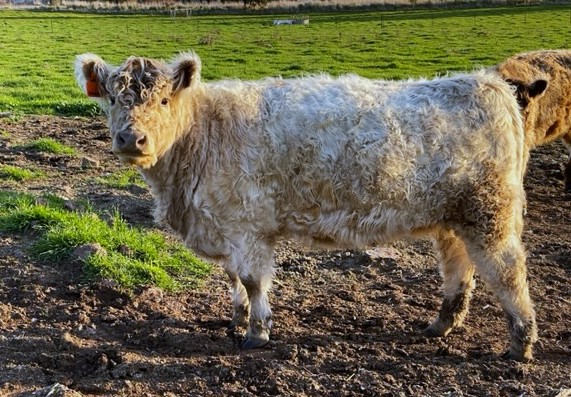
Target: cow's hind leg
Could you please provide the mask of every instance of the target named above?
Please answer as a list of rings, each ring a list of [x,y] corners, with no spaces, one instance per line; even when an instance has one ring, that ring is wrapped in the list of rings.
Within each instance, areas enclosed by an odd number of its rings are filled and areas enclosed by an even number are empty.
[[[467,253],[465,245],[462,240],[455,235],[452,231],[443,231],[438,232],[434,239],[434,245],[439,257],[439,265],[443,280],[443,289],[444,299],[438,315],[431,325],[425,329],[424,333],[429,336],[446,336],[452,329],[461,325],[468,311],[469,303],[475,284],[473,277],[474,273],[474,266]]]
[[[565,190],[569,192],[571,192],[571,153],[569,157],[569,158],[564,170]]]
[[[568,161],[564,169],[565,190],[571,192],[571,132],[563,136],[563,142],[569,153],[569,156]]]
[[[482,248],[482,243],[473,244],[466,242],[468,251],[475,264],[476,269],[482,278],[495,294],[499,300],[508,320],[508,324],[511,337],[511,343],[509,354],[511,358],[521,361],[527,361],[532,359],[532,345],[537,339],[537,331],[535,319],[535,314],[529,292],[526,277],[525,254],[519,235],[513,234],[504,240],[486,244],[487,248]]]
[[[232,319],[229,328],[234,329],[237,327],[247,327],[249,323],[250,310],[250,306],[247,292],[245,288],[237,274],[231,271],[227,271],[231,284],[231,294],[233,309]]]

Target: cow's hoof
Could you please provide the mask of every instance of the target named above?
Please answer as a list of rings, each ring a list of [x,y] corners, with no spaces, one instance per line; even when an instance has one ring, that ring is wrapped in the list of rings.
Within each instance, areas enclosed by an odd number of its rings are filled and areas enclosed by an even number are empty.
[[[433,323],[423,330],[423,335],[429,337],[444,337],[453,329],[449,325],[444,323],[444,322],[437,319]]]
[[[444,336],[431,326],[427,326],[422,332],[423,335],[429,337],[439,337]]]
[[[241,348],[242,349],[247,350],[251,349],[260,348],[266,345],[269,341],[269,336],[265,335],[255,336],[250,335],[245,337],[240,346]]]
[[[520,349],[517,350],[511,349],[505,352],[501,357],[504,359],[508,360],[512,360],[524,363],[528,363],[532,361],[533,360],[533,356],[531,350],[531,348],[525,350],[524,352]]]

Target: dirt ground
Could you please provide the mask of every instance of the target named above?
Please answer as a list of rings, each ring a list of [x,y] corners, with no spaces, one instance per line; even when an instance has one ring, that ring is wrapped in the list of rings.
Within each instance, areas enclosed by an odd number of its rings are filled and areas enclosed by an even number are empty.
[[[536,306],[540,340],[536,346],[534,363],[520,364],[500,357],[509,348],[506,322],[492,294],[479,282],[465,326],[445,338],[425,338],[420,332],[436,314],[440,304],[440,280],[430,242],[402,242],[366,251],[307,251],[290,242],[281,243],[277,252],[277,278],[270,298],[274,314],[273,338],[266,348],[242,352],[238,347],[240,336],[227,331],[231,309],[227,282],[218,268],[199,291],[170,294],[148,287],[129,295],[108,281],[86,283],[78,263],[39,263],[28,258],[26,238],[0,233],[0,396],[328,396],[570,396],[571,382],[571,193],[564,193],[562,170],[567,155],[561,144],[557,143],[533,151],[526,180],[529,201],[524,237],[528,253],[529,281]],[[121,168],[111,153],[108,132],[102,119],[34,117],[15,121],[0,118],[0,163],[43,169],[50,177],[34,183],[0,182],[1,189],[25,190],[35,194],[51,192],[73,200],[87,198],[99,209],[117,207],[125,218],[134,225],[154,227],[150,217],[152,200],[146,189],[113,190],[94,183],[93,179]],[[41,137],[54,137],[78,149],[80,155],[76,158],[24,152],[15,145]],[[92,168],[81,167],[90,158]]]

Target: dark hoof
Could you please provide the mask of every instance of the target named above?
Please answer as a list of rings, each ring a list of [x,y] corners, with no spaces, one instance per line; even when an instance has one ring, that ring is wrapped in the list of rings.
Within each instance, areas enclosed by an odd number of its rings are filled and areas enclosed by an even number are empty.
[[[533,359],[531,353],[525,354],[520,353],[522,352],[515,353],[509,350],[501,354],[501,358],[507,360],[511,360],[520,362],[524,363],[528,363],[532,361]]]
[[[429,326],[422,331],[422,334],[427,337],[442,337],[446,335],[442,332],[438,330],[431,325],[432,326]]]
[[[260,348],[264,346],[269,342],[269,338],[259,337],[247,336],[242,342],[240,346],[242,350],[243,349],[246,350]]]

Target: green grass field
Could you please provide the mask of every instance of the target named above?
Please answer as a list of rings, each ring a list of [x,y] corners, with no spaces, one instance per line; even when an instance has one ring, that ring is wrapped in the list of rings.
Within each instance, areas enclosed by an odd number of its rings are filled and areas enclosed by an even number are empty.
[[[121,63],[129,54],[168,59],[180,51],[194,49],[203,59],[203,80],[213,80],[223,78],[253,79],[279,75],[286,77],[319,72],[334,74],[355,73],[368,77],[398,79],[421,76],[426,77],[491,65],[514,53],[534,49],[571,47],[571,6],[511,7],[510,8],[319,14],[309,14],[310,26],[271,26],[272,19],[292,16],[207,16],[179,17],[139,15],[103,15],[1,10],[0,15],[0,112],[76,115],[88,115],[97,111],[95,105],[82,96],[74,81],[72,67],[75,54],[92,51],[112,63]]]

